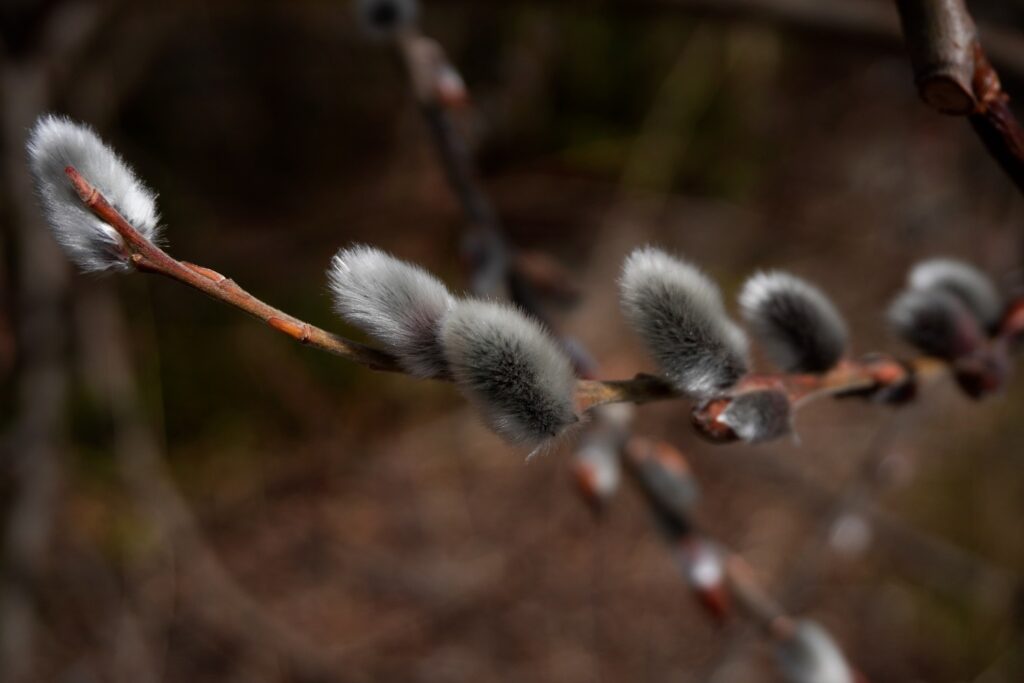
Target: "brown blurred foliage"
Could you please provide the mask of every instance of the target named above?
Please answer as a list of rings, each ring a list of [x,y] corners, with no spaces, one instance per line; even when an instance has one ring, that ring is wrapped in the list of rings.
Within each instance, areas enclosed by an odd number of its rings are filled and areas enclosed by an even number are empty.
[[[503,680],[508,681],[771,681],[770,653],[743,624],[714,627],[697,610],[637,495],[625,490],[599,522],[573,497],[567,468],[571,444],[528,463],[484,429],[449,386],[375,374],[300,347],[167,281],[75,275],[51,246],[26,251],[27,234],[44,234],[27,195],[22,145],[27,126],[45,107],[94,124],[157,190],[173,253],[224,272],[273,304],[329,329],[356,334],[332,315],[323,272],[336,248],[368,242],[432,269],[457,289],[466,286],[457,255],[461,221],[397,62],[387,47],[361,36],[346,2],[69,3],[16,1],[0,10],[4,52],[0,288],[0,515],[8,544],[26,458],[18,458],[26,433],[26,368],[36,367],[19,331],[38,309],[34,283],[50,282],[47,370],[65,379],[40,401],[56,411],[41,423],[52,459],[51,532],[40,550],[26,610],[37,632],[29,657],[37,681]],[[926,256],[953,254],[994,273],[1008,290],[1021,287],[1023,202],[961,120],[939,117],[918,102],[903,53],[855,32],[819,33],[746,18],[693,14],[664,3],[427,2],[423,28],[446,46],[474,95],[458,122],[477,149],[484,181],[515,244],[566,263],[579,282],[579,306],[555,312],[559,325],[586,343],[610,377],[652,368],[616,310],[615,276],[626,252],[651,241],[704,265],[731,297],[755,268],[786,268],[823,286],[849,318],[856,351],[907,351],[885,331],[883,311],[909,264]],[[817,404],[798,416],[799,443],[718,447],[696,441],[676,403],[641,408],[637,425],[685,450],[703,487],[703,524],[746,556],[786,607],[825,623],[873,681],[1015,681],[1024,679],[1024,617],[1018,585],[1024,569],[1024,381],[1003,397],[973,404],[945,384],[905,410],[841,402]],[[870,549],[851,556],[829,544],[836,517],[852,505],[879,513]],[[1017,4],[977,2],[978,17],[1020,27]],[[1024,97],[1024,73],[1003,73],[1006,89]],[[19,585],[19,569],[5,568],[5,586]]]

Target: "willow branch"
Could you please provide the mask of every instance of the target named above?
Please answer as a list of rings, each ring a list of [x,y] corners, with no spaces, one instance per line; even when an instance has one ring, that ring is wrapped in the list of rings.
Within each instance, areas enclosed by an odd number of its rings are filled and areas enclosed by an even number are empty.
[[[925,356],[902,362],[883,356],[875,356],[856,361],[845,361],[829,372],[821,375],[777,373],[748,375],[722,396],[696,402],[692,421],[701,433],[715,441],[735,440],[736,436],[719,418],[731,401],[747,392],[770,389],[784,393],[793,411],[821,397],[858,396],[896,403],[911,398],[921,383],[951,371],[968,392],[980,396],[994,389],[988,375],[987,354],[979,358],[972,357],[952,364]],[[250,314],[276,330],[303,344],[340,356],[374,370],[405,373],[394,356],[326,331],[267,304],[243,289],[232,280],[210,269],[175,259],[141,235],[90,182],[69,166],[65,172],[83,202],[94,214],[113,228],[123,240],[124,255],[139,271],[160,274],[192,287],[221,302]],[[673,399],[693,399],[658,377],[641,374],[629,380],[578,380],[575,391],[576,406],[581,413],[609,403],[642,403]],[[1011,305],[1000,333],[987,350],[1000,357],[1024,334],[1024,299]]]
[[[944,114],[967,116],[973,128],[989,152],[1020,190],[1024,193],[1024,130],[1010,109],[1008,94],[1002,89],[998,75],[990,63],[979,41],[976,27],[963,0],[896,0],[917,86],[922,99],[931,107]]]

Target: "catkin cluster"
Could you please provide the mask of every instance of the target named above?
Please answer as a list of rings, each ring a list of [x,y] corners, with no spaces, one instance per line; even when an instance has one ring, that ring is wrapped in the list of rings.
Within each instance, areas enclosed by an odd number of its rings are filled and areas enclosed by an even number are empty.
[[[561,345],[538,323],[511,305],[475,299],[454,297],[441,282],[423,270],[370,247],[361,246],[340,250],[332,262],[328,277],[338,314],[370,335],[398,358],[401,365],[411,374],[424,378],[451,378],[479,410],[491,428],[511,442],[534,448],[557,436],[579,420],[574,405],[575,377],[570,360]]]
[[[1011,368],[1011,339],[1004,334],[1003,324],[1010,311],[1009,301],[1001,293],[990,277],[968,264],[950,259],[934,259],[919,263],[909,272],[906,288],[893,302],[888,311],[889,320],[894,330],[909,343],[928,355],[939,358],[949,363],[960,386],[969,397],[978,398],[1002,389],[1009,377]]]
[[[778,388],[741,389],[737,387],[750,372],[749,343],[743,330],[728,317],[719,288],[709,277],[692,264],[651,247],[636,250],[626,259],[620,280],[621,302],[626,318],[643,339],[663,374],[681,392],[702,401],[728,395],[731,399],[717,420],[744,441],[755,442],[773,439],[790,431],[791,411],[790,398]],[[847,327],[835,307],[820,290],[805,281],[781,271],[756,274],[745,283],[739,296],[741,312],[754,337],[762,344],[766,355],[782,372],[819,374],[829,371],[841,361],[847,349]]]

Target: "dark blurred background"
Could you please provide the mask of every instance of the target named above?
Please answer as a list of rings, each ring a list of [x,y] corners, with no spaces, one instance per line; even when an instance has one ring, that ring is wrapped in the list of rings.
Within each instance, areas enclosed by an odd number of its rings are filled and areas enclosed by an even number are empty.
[[[93,125],[157,192],[172,254],[223,272],[265,300],[318,325],[358,337],[332,314],[324,272],[338,247],[364,241],[426,266],[460,291],[467,283],[457,250],[464,227],[395,53],[361,33],[348,2],[76,2],[5,0],[0,7],[3,138],[0,195],[0,537],[4,538],[0,670],[14,681],[775,681],[770,649],[742,622],[716,627],[698,610],[640,499],[626,488],[598,521],[576,497],[568,477],[572,443],[529,461],[485,430],[450,386],[372,372],[300,346],[233,311],[164,279],[73,274],[41,223],[27,178],[22,144],[36,115],[53,110]],[[890,2],[865,0],[706,2],[658,0],[599,2],[433,0],[423,3],[422,28],[445,46],[474,97],[457,122],[475,149],[484,182],[516,246],[556,257],[583,291],[579,306],[551,312],[558,325],[586,343],[610,378],[653,368],[617,311],[615,277],[624,254],[644,243],[663,245],[705,266],[730,298],[757,268],[786,268],[823,286],[849,318],[856,351],[910,352],[886,331],[883,312],[915,259],[957,255],[992,273],[1009,290],[1021,286],[1024,203],[962,119],[941,117],[918,101]],[[673,402],[638,409],[636,428],[683,448],[703,486],[702,523],[743,555],[786,608],[824,623],[872,681],[1024,681],[1024,610],[1018,586],[1024,570],[1024,381],[1002,397],[972,404],[944,381],[903,410],[850,402],[817,403],[798,415],[799,440],[759,447],[706,445],[689,430],[684,405]],[[1008,92],[1024,95],[1024,2],[970,2]]]

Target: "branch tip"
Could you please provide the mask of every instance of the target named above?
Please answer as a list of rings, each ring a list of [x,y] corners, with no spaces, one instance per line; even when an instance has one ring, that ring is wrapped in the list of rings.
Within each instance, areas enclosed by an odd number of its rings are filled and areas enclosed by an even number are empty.
[[[64,171],[83,203],[90,207],[94,206],[99,196],[99,190],[81,175],[73,165],[69,165],[65,167]]]

